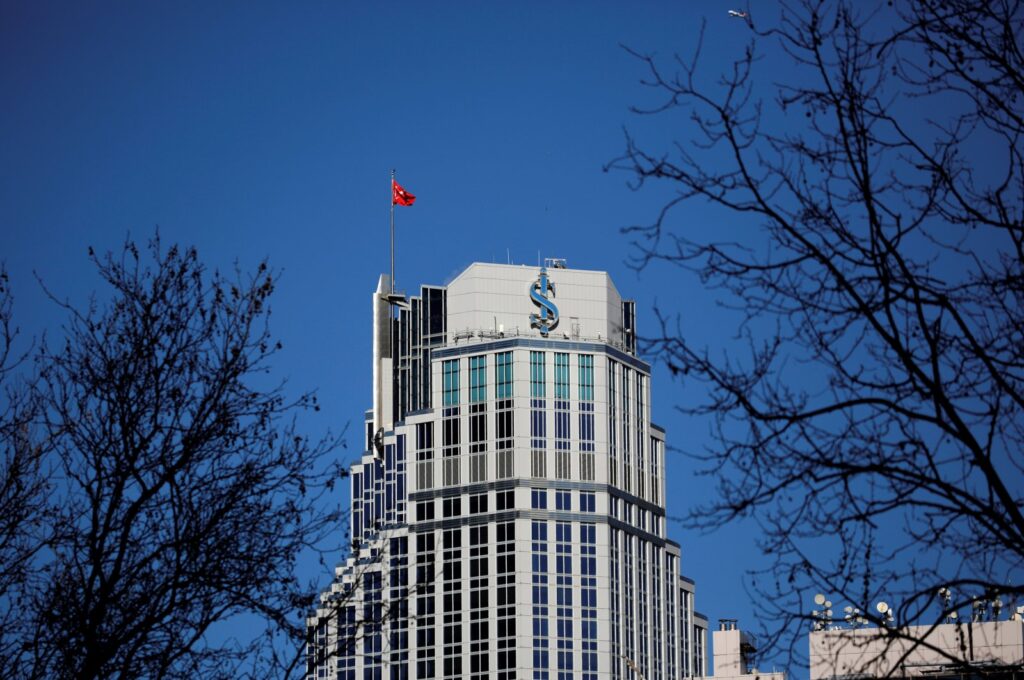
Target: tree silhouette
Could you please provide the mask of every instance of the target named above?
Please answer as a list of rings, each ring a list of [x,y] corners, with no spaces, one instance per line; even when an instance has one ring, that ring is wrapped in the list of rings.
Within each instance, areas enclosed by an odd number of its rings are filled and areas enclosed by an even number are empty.
[[[47,485],[43,473],[41,449],[32,445],[29,435],[31,423],[35,414],[30,382],[21,379],[19,372],[27,357],[15,348],[18,333],[12,319],[13,299],[6,271],[0,269],[0,397],[3,401],[0,407],[0,632],[0,677],[4,677],[13,669],[20,667],[29,652],[22,643],[30,633],[23,610],[28,601],[33,561],[43,547]]]
[[[341,474],[329,461],[337,439],[310,440],[299,432],[294,417],[303,410],[317,408],[312,393],[288,399],[282,383],[271,374],[270,362],[281,347],[267,327],[276,274],[262,263],[253,275],[208,273],[193,248],[164,247],[156,235],[142,252],[130,241],[118,255],[90,255],[111,295],[94,299],[84,310],[59,301],[69,316],[58,349],[42,343],[37,355],[32,428],[4,425],[5,476],[18,472],[9,462],[22,450],[35,452],[50,474],[47,498],[31,507],[45,515],[45,531],[35,532],[31,579],[20,579],[21,601],[2,600],[5,616],[19,617],[21,626],[0,632],[4,649],[19,650],[14,662],[0,671],[12,677],[266,677],[295,667],[304,654],[305,622],[300,618],[316,590],[296,577],[296,558],[339,528],[339,516],[322,498]],[[263,622],[267,635],[227,635],[224,631],[243,616]],[[28,445],[10,439],[9,432],[22,433]],[[19,565],[3,553],[4,569]]]
[[[708,401],[684,411],[713,421],[714,445],[699,456],[718,483],[718,500],[689,514],[689,526],[713,529],[743,515],[756,518],[770,565],[749,579],[771,643],[801,661],[816,590],[858,609],[887,636],[905,636],[907,623],[933,625],[974,602],[1024,603],[1024,310],[1024,161],[1022,155],[1024,84],[1024,8],[1013,0],[859,4],[806,0],[768,17],[753,11],[745,21],[753,39],[729,72],[709,82],[698,56],[667,63],[636,51],[659,104],[635,111],[648,115],[685,114],[687,136],[666,152],[652,151],[628,133],[625,152],[608,166],[629,173],[636,188],[655,181],[676,191],[651,224],[630,227],[639,268],[663,261],[693,272],[739,315],[728,353],[689,342],[678,318],[663,310],[660,331],[648,339],[645,348],[684,380],[706,385]],[[682,208],[708,201],[743,235],[728,243],[695,226],[675,227]],[[890,628],[873,605],[882,598],[898,605]]]

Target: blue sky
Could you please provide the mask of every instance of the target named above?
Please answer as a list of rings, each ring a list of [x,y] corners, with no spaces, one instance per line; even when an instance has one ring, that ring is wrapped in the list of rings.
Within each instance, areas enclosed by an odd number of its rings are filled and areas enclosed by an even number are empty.
[[[295,389],[316,387],[324,410],[307,421],[312,432],[358,424],[370,398],[370,293],[388,265],[389,170],[419,199],[413,208],[398,209],[398,286],[412,292],[421,283],[444,283],[471,261],[534,262],[540,257],[565,257],[573,267],[607,270],[625,296],[637,299],[640,330],[651,329],[654,303],[680,313],[685,331],[714,347],[729,341],[730,321],[695,277],[656,265],[637,274],[625,265],[630,246],[620,227],[651,221],[669,194],[665,186],[631,192],[625,175],[601,170],[623,147],[623,126],[652,141],[687,137],[685,116],[638,119],[628,106],[646,103],[642,68],[619,44],[663,55],[691,53],[702,21],[707,20],[705,60],[709,75],[729,66],[749,36],[745,23],[725,15],[731,5],[710,1],[663,2],[383,3],[3,3],[0,10],[0,255],[13,280],[18,321],[26,335],[60,334],[61,315],[40,289],[35,274],[57,295],[82,304],[97,284],[86,249],[116,250],[128,234],[144,242],[157,225],[165,241],[196,245],[209,266],[254,268],[264,256],[283,273],[273,304],[273,329],[286,346],[274,369]],[[749,523],[701,537],[670,524],[670,535],[682,545],[685,572],[697,580],[699,609],[711,618],[740,617],[741,625],[753,623],[742,572],[759,564]],[[698,451],[708,441],[706,424],[680,418],[672,406],[701,397],[694,384],[682,388],[659,369],[654,382],[654,414],[674,445]],[[710,496],[710,480],[694,478],[695,463],[679,455],[669,458],[670,515]],[[738,229],[721,214],[695,206],[679,219],[720,229]],[[353,459],[359,443],[355,434],[345,455]]]

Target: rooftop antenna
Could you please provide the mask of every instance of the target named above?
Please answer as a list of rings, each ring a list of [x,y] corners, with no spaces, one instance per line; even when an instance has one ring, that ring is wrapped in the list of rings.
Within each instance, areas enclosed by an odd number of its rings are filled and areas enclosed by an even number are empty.
[[[937,595],[942,599],[943,612],[946,612],[946,622],[951,623],[955,621],[957,617],[957,611],[950,611],[951,609],[952,591],[947,587],[944,586],[939,588]]]
[[[891,607],[884,601],[879,601],[876,605],[876,610],[882,618],[885,625],[891,624],[894,618]]]
[[[818,610],[812,610],[811,614],[813,621],[813,630],[818,631],[825,630],[831,622],[832,613],[832,602],[826,599],[825,595],[821,593],[817,593],[814,597],[814,604],[824,609]]]
[[[867,625],[868,621],[862,614],[862,612],[859,608],[849,605],[843,608],[845,614],[844,619],[851,628]]]

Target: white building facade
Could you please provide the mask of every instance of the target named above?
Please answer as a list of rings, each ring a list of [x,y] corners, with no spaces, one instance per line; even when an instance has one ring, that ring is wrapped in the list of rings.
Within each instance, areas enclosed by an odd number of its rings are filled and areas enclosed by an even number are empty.
[[[470,678],[588,680],[641,677],[653,680],[704,676],[707,620],[694,610],[694,583],[682,576],[680,549],[666,535],[665,432],[651,421],[650,367],[636,355],[634,304],[622,299],[607,273],[567,269],[558,260],[543,268],[474,263],[446,286],[426,286],[414,297],[392,294],[386,275],[374,295],[374,398],[366,419],[366,452],[352,470],[352,552],[308,618],[307,678]]]
[[[970,620],[902,628],[885,628],[867,627],[817,630],[809,634],[809,680],[870,680],[876,678],[929,678],[933,680],[962,680],[970,678],[1010,679],[1024,677],[1024,624],[1018,614],[1007,620]]]
[[[713,675],[705,676],[704,680],[785,680],[786,674],[780,671],[762,672],[753,665],[757,654],[757,640],[755,636],[746,631],[740,630],[735,619],[719,619],[719,628],[712,633],[713,665]]]

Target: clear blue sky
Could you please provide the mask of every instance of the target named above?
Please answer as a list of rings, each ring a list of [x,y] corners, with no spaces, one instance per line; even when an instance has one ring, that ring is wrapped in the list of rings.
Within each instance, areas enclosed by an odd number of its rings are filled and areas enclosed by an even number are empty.
[[[196,245],[208,265],[254,267],[263,256],[284,273],[273,304],[273,328],[286,347],[275,368],[295,389],[317,387],[324,410],[307,424],[312,431],[358,423],[370,400],[370,295],[378,274],[388,269],[389,168],[419,201],[398,213],[398,287],[445,282],[472,260],[535,263],[539,255],[565,257],[572,267],[608,270],[624,296],[637,298],[640,330],[651,329],[653,303],[681,313],[687,331],[715,346],[732,330],[696,279],[659,266],[637,274],[623,264],[629,247],[620,227],[653,219],[667,195],[665,187],[632,193],[623,174],[602,172],[602,165],[623,150],[623,126],[655,139],[686,138],[682,116],[638,120],[627,107],[645,101],[641,65],[621,50],[620,43],[665,55],[691,52],[702,20],[707,19],[706,58],[710,73],[728,66],[749,37],[744,22],[729,18],[720,0],[665,2],[375,3],[7,2],[0,5],[0,254],[12,277],[19,323],[26,334],[59,333],[60,315],[32,277],[36,272],[56,294],[81,302],[97,284],[86,249],[115,250],[129,233],[143,242],[157,224],[165,241]],[[672,526],[669,534],[682,545],[685,572],[698,581],[698,608],[712,619],[734,616],[751,625],[751,608],[742,586],[744,569],[759,565],[750,526],[735,526],[703,537]],[[659,369],[654,382],[654,415],[675,445],[697,450],[707,441],[706,425],[679,418],[672,405],[692,398]],[[678,455],[669,458],[670,515],[709,495],[709,480],[694,478],[695,463]],[[722,215],[696,211],[684,218],[706,224]],[[345,456],[355,457],[357,434]]]

